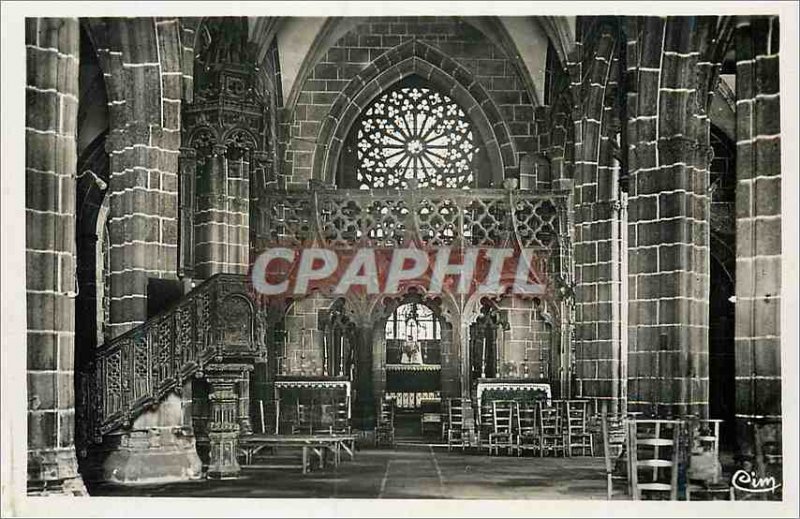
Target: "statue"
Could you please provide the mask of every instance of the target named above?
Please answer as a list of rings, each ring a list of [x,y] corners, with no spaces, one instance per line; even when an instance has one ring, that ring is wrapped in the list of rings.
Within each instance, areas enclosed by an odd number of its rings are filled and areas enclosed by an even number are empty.
[[[412,334],[408,334],[406,339],[403,345],[401,357],[401,364],[423,364],[423,360],[420,345],[414,338]]]

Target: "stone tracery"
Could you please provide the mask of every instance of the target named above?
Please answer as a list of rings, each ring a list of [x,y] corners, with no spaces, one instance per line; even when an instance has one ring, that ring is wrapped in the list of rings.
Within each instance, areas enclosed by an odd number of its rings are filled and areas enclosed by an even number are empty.
[[[473,140],[473,131],[464,111],[446,95],[424,87],[402,87],[382,95],[367,109],[359,124],[357,145],[358,149],[358,163],[357,176],[361,189],[380,188],[408,188],[407,180],[415,179],[420,187],[466,188],[472,186],[475,178],[472,168],[472,161],[477,148]]]

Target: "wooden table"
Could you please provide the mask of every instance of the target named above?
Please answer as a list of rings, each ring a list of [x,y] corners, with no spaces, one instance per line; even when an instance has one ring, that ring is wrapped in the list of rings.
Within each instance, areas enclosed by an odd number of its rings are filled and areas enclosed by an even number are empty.
[[[255,434],[244,437],[239,440],[239,449],[244,455],[246,464],[250,464],[254,455],[264,448],[269,447],[293,447],[302,449],[302,473],[306,474],[311,468],[312,455],[319,459],[319,468],[324,468],[328,452],[333,455],[334,465],[338,466],[341,461],[342,450],[349,455],[351,460],[354,459],[355,435],[333,435],[329,434],[321,435],[265,435]]]

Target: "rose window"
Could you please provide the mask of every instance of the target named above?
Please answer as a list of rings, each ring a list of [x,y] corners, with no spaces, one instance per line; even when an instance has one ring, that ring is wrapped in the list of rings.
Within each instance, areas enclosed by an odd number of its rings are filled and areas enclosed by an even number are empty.
[[[473,158],[478,149],[474,142],[471,125],[463,110],[448,96],[424,87],[405,87],[383,94],[366,110],[358,128],[357,143],[357,178],[361,189],[380,188],[405,188],[409,179],[415,179],[420,187],[445,188],[467,188],[474,184]]]

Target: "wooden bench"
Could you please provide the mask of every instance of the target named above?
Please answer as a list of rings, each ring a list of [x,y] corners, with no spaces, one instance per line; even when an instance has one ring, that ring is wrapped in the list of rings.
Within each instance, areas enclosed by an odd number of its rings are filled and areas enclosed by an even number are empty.
[[[265,448],[285,447],[302,449],[302,473],[306,474],[312,467],[312,455],[319,460],[319,468],[324,468],[328,453],[332,455],[335,467],[340,464],[342,451],[348,454],[351,460],[354,459],[355,441],[355,435],[251,435],[240,440],[239,449],[244,456],[246,464],[251,464],[254,456],[260,451]]]

